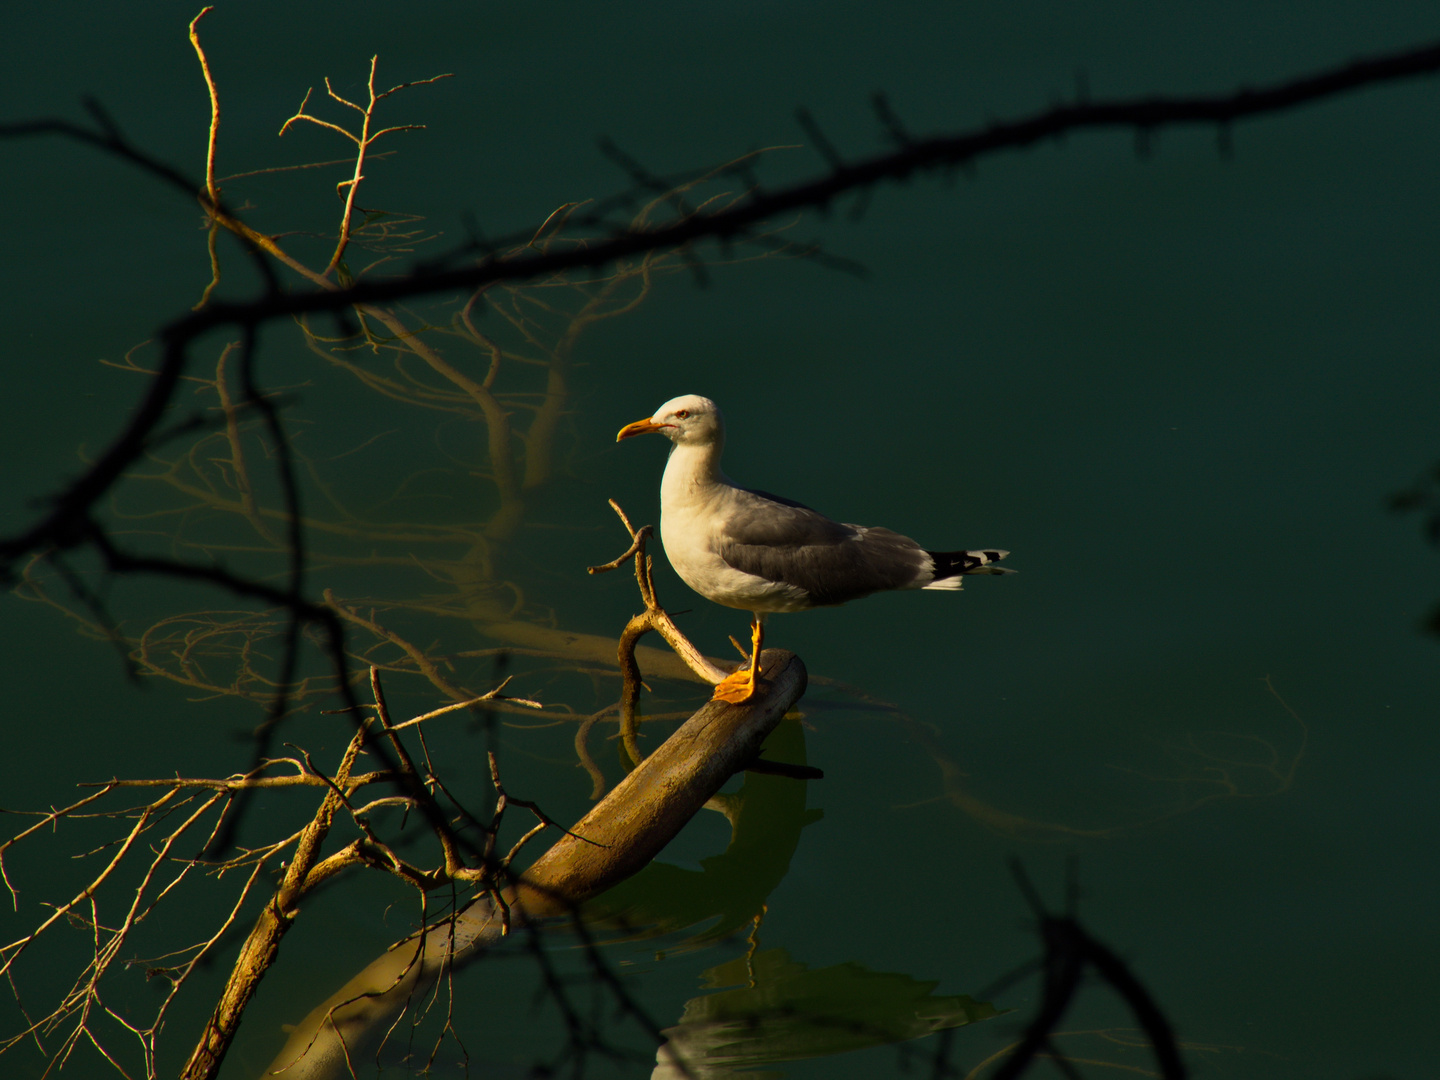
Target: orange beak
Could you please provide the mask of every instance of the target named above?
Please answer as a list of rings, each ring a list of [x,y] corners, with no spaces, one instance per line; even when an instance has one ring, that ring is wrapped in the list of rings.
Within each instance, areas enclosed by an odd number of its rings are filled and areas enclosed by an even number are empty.
[[[673,425],[655,423],[652,419],[647,418],[627,425],[621,429],[617,435],[616,440],[618,442],[631,437],[643,434],[658,432],[665,428]]]

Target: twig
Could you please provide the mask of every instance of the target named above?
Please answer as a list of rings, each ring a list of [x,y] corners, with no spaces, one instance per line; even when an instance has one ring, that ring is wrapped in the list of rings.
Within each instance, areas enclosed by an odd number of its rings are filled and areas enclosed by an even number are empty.
[[[425,129],[423,124],[394,125],[371,133],[376,105],[382,100],[399,91],[413,86],[431,84],[454,76],[449,73],[396,85],[389,90],[376,94],[375,77],[378,58],[376,54],[371,59],[367,83],[368,103],[362,106],[342,97],[334,91],[327,76],[325,82],[327,94],[332,100],[361,113],[361,129],[358,135],[337,124],[319,118],[305,111],[313,90],[308,90],[297,112],[284,122],[278,134],[282,136],[298,121],[303,120],[337,133],[354,142],[357,147],[351,179],[338,183],[337,190],[344,189],[346,193],[336,248],[321,276],[329,276],[340,264],[351,238],[351,225],[357,191],[364,177],[363,170],[370,146],[381,137],[394,132]]]
[[[641,636],[652,630],[658,632],[692,671],[713,685],[723,680],[728,674],[706,659],[679,629],[657,601],[651,570],[651,562],[645,551],[645,543],[653,528],[648,525],[636,530],[614,499],[608,503],[620,518],[633,542],[625,553],[608,563],[587,568],[587,573],[594,575],[616,569],[627,561],[634,560],[637,582],[646,610],[632,617],[619,638],[618,659],[624,681],[621,700],[621,737],[632,768],[644,759],[638,748],[635,713],[642,684],[641,674],[635,659],[635,648]]]
[[[296,904],[305,888],[308,875],[314,867],[336,811],[345,803],[339,786],[347,781],[349,770],[365,740],[366,728],[361,722],[351,738],[333,783],[311,822],[302,832],[279,885],[265,906],[240,951],[226,985],[193,1053],[181,1073],[183,1080],[207,1080],[218,1072],[244,1011],[277,953],[281,940],[292,924],[297,913]]]
[[[213,6],[206,6],[194,18],[189,25],[189,38],[199,60],[207,87],[211,109],[206,158],[205,189],[209,205],[217,208],[220,203],[220,190],[215,179],[215,165],[220,115],[218,92],[210,70],[208,59],[200,43],[197,27],[201,19],[213,10]],[[195,308],[204,307],[221,279],[217,245],[219,224],[212,214],[207,232],[207,247],[210,260],[212,276]]]

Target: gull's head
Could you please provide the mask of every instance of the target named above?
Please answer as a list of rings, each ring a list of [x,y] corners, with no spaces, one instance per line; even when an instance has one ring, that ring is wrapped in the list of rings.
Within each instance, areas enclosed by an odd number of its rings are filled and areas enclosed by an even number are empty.
[[[617,442],[640,434],[651,433],[662,434],[678,445],[702,445],[718,442],[723,436],[723,421],[718,406],[710,399],[696,395],[684,395],[666,402],[650,418],[634,422],[621,429],[617,436]]]

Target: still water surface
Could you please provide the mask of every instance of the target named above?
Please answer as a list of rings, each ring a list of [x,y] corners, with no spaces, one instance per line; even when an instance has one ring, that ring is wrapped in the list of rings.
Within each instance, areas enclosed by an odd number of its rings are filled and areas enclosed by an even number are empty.
[[[785,747],[826,772],[816,783],[751,778],[745,794],[770,815],[734,843],[720,814],[701,815],[632,895],[670,932],[605,950],[629,991],[662,1028],[725,1008],[768,1016],[747,982],[800,1013],[828,1010],[901,1042],[865,1048],[855,1028],[772,1032],[712,1061],[795,1077],[892,1075],[939,1040],[902,1041],[965,1019],[944,1050],[961,1076],[1013,1041],[1039,997],[1033,979],[969,1002],[1041,949],[1008,861],[1019,858],[1052,907],[1064,905],[1066,864],[1078,867],[1081,921],[1129,963],[1172,1019],[1198,1077],[1430,1076],[1437,1054],[1436,689],[1440,644],[1417,629],[1440,595],[1440,563],[1418,524],[1385,506],[1440,455],[1436,319],[1440,98],[1433,80],[1400,85],[1238,127],[1228,161],[1207,132],[1164,134],[1142,160],[1126,136],[1093,136],[983,163],[972,175],[878,190],[862,214],[775,224],[865,267],[864,277],[746,248],[712,258],[703,287],[684,269],[617,284],[565,352],[569,391],[551,437],[552,466],[504,522],[483,426],[463,406],[398,387],[419,370],[363,350],[338,353],[288,324],[266,328],[258,373],[283,399],[317,522],[310,586],[382,610],[392,631],[450,658],[456,682],[483,691],[522,623],[540,636],[504,664],[514,691],[571,720],[437,721],[430,737],[469,796],[483,802],[483,749],[497,748],[509,790],[572,822],[591,804],[573,747],[576,720],[613,701],[618,683],[601,659],[564,652],[565,635],[615,636],[639,604],[631,579],[584,574],[625,547],[606,498],[657,524],[661,440],[613,444],[614,431],[680,392],[713,396],[728,412],[730,476],[848,520],[887,525],[937,548],[1004,546],[1019,575],[771,620],[771,643],[800,653],[814,680]],[[427,125],[384,142],[360,199],[432,246],[538,226],[559,205],[622,191],[629,178],[594,147],[601,135],[666,177],[763,148],[761,182],[775,185],[824,170],[792,112],[808,106],[843,155],[873,153],[885,140],[867,101],[880,88],[914,131],[956,130],[1044,108],[1085,74],[1092,96],[1221,92],[1435,37],[1440,16],[1407,3],[1254,12],[1245,4],[1172,12],[1050,5],[1015,13],[933,5],[883,23],[863,8],[568,8],[229,3],[201,24],[224,104],[220,174],[344,158],[340,138],[313,126],[275,137],[311,85],[357,96],[376,52],[382,87],[453,71],[455,78],[397,94],[385,123]],[[145,379],[112,365],[198,299],[210,274],[195,204],[90,151],[52,139],[7,144],[6,420],[0,435],[7,533],[30,521],[29,501],[75,473],[119,430]],[[192,684],[234,677],[219,659],[190,680],[126,680],[116,653],[56,608],[4,599],[8,750],[0,773],[5,809],[65,805],[80,782],[123,776],[221,775],[246,767],[259,707]],[[157,3],[52,24],[42,10],[10,17],[5,116],[79,115],[78,95],[95,93],[137,143],[199,177],[208,111],[181,5]],[[404,886],[373,874],[311,900],[248,1016],[225,1075],[254,1075],[304,1013],[420,917]],[[234,489],[219,443],[165,445],[118,490],[108,518],[134,545],[276,574],[261,534],[205,496]],[[534,965],[518,954],[468,971],[457,983],[456,1020],[476,1075],[516,1075],[553,1055],[564,1026],[538,996]],[[337,167],[228,180],[226,198],[313,265],[323,265],[338,216]],[[19,895],[5,940],[19,937],[80,880],[64,858],[103,837],[79,825],[6,858]],[[1124,1005],[1097,983],[1066,1017],[1076,1058],[1149,1068]],[[106,605],[132,636],[169,618],[244,607],[225,595],[149,582],[106,585]],[[529,344],[492,308],[477,328],[528,357],[549,356],[587,298],[560,287],[515,301],[541,328]],[[746,616],[694,598],[657,558],[660,595],[706,652],[723,656]],[[78,930],[23,971],[27,1008],[48,1009],[89,953]],[[170,1021],[159,1072],[177,1071],[222,974],[208,970]],[[636,1057],[590,1064],[604,1075],[646,1075],[653,1046],[595,990],[604,1035]],[[332,761],[347,730],[317,699],[281,735]],[[544,368],[508,360],[499,385],[521,433],[542,399]],[[273,794],[254,801],[242,843],[297,827],[306,811]],[[201,890],[143,948],[192,940],[210,926]],[[695,685],[656,680],[652,711],[686,711],[702,699]],[[431,685],[394,674],[396,713],[443,703]],[[111,1003],[137,1008],[159,990],[136,969],[118,976]],[[256,284],[234,247],[225,248],[223,296],[248,296]],[[437,333],[445,358],[483,378],[484,349]],[[467,298],[437,297],[406,316],[446,328]],[[5,1075],[40,1075],[45,1056],[20,1046],[5,1056]],[[621,770],[601,723],[590,745],[612,784]],[[199,344],[196,376],[212,376],[225,339]],[[587,983],[579,953],[556,941],[556,964]],[[102,1076],[99,1057],[80,1049],[70,1069]],[[172,642],[154,646],[156,665],[180,672]],[[180,413],[217,404],[198,382]],[[452,1043],[436,1065],[462,1075]],[[411,240],[388,237],[400,267]]]

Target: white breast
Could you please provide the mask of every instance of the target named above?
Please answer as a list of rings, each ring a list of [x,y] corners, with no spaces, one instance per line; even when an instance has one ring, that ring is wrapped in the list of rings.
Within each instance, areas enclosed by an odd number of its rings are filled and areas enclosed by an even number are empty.
[[[661,488],[661,538],[669,562],[688,586],[715,603],[754,612],[800,611],[811,606],[804,591],[734,569],[716,554],[717,533],[723,529],[735,490],[723,476],[707,477],[686,461],[685,447],[677,447],[667,464]]]

